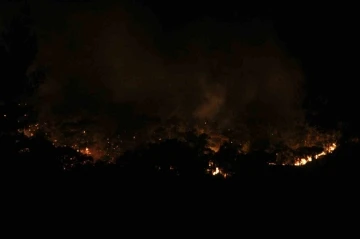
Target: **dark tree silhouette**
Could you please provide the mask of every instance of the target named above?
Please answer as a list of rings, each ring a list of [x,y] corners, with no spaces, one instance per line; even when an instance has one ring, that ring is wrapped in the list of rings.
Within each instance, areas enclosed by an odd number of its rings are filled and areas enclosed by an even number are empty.
[[[35,58],[37,51],[37,46],[36,37],[32,29],[32,22],[30,16],[29,8],[25,5],[17,15],[5,24],[4,28],[0,34],[0,77],[3,83],[0,89],[0,125],[2,133],[7,133],[14,132],[26,122],[29,115],[29,105],[25,105],[26,99],[30,95],[31,86],[30,79],[26,74],[29,67]],[[32,76],[31,78],[35,80],[37,77]]]
[[[171,176],[192,177],[205,177],[206,169],[209,163],[209,159],[210,155],[206,153],[207,137],[206,135],[197,136],[194,132],[190,132],[186,135],[189,140],[190,141],[174,139],[165,140],[158,143],[148,145],[144,148],[142,148],[132,151],[127,152],[117,160],[117,165],[125,166],[126,169],[137,175],[151,175],[155,174]]]
[[[229,142],[225,142],[220,148],[218,152],[214,155],[214,159],[217,164],[220,167],[226,171],[224,172],[233,172],[236,170],[235,167],[239,160],[239,156],[240,148],[238,145],[233,144]]]
[[[27,70],[35,58],[37,51],[37,46],[36,37],[32,29],[29,8],[24,6],[19,14],[12,19],[5,27],[5,28],[1,34],[0,57],[0,67],[1,77],[4,83],[6,82],[5,87],[0,87],[0,100],[4,103],[9,103],[20,100],[18,99],[23,96],[26,91],[29,87],[29,79],[26,75]]]

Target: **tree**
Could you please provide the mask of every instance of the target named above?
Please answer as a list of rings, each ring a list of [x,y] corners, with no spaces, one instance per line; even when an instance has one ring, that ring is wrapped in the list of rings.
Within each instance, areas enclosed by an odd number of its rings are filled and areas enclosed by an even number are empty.
[[[26,75],[28,68],[35,58],[37,51],[37,44],[36,37],[32,29],[32,22],[30,16],[29,8],[24,6],[18,14],[5,25],[5,29],[1,32],[0,39],[1,44],[0,47],[0,65],[1,79],[6,81],[5,87],[0,87],[0,101],[7,103],[19,100],[19,99],[25,92],[29,85],[28,78]]]
[[[19,126],[19,118],[24,116],[27,117],[28,105],[24,105],[25,98],[28,96],[29,85],[29,78],[26,74],[28,68],[36,56],[37,48],[37,44],[35,35],[32,30],[29,8],[26,6],[20,10],[20,12],[9,21],[5,23],[3,31],[0,34],[0,78],[4,84],[0,88],[0,118],[1,124],[0,132],[5,133],[16,132],[16,130]]]
[[[230,143],[231,142],[225,142],[220,148],[218,152],[214,155],[214,159],[217,165],[226,172],[234,172],[236,164],[239,158],[239,152],[240,148],[238,145]]]

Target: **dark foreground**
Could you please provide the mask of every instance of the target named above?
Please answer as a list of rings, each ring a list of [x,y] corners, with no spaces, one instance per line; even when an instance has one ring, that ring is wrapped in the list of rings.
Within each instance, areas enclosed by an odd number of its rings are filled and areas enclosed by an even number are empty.
[[[33,167],[2,168],[3,174],[3,204],[10,215],[47,215],[41,219],[65,218],[67,224],[74,219],[77,225],[89,220],[98,220],[102,225],[108,216],[112,215],[105,224],[117,221],[138,225],[158,225],[156,227],[177,228],[182,231],[191,223],[209,223],[225,229],[234,223],[244,222],[259,225],[273,225],[277,227],[287,225],[301,225],[309,223],[332,222],[342,220],[355,213],[358,207],[359,165],[358,157],[360,152],[358,145],[350,144],[339,148],[331,155],[318,162],[301,167],[266,166],[244,168],[241,172],[227,179],[210,175],[185,175],[179,176],[157,173],[147,173],[124,168],[117,165],[105,165],[80,169],[72,171],[62,171]],[[196,225],[195,228],[203,233],[209,232],[209,228],[203,229]],[[124,223],[116,226],[125,229]]]
[[[360,148],[358,143],[350,143],[344,142],[331,154],[301,167],[287,166],[269,166],[265,160],[259,159],[257,163],[236,165],[234,174],[227,178],[204,173],[203,165],[192,164],[182,165],[183,160],[178,161],[179,168],[183,167],[180,175],[168,171],[154,170],[154,165],[143,162],[157,162],[148,157],[129,160],[130,163],[123,165],[120,160],[115,164],[108,164],[82,165],[70,170],[64,170],[63,165],[59,160],[49,160],[49,156],[54,150],[46,151],[42,144],[41,150],[36,151],[34,146],[33,154],[24,158],[3,161],[2,174],[2,183],[5,189],[12,192],[4,195],[23,195],[16,198],[33,197],[44,194],[57,196],[55,198],[63,198],[67,202],[73,202],[72,198],[79,196],[86,202],[101,200],[109,196],[115,200],[121,199],[130,202],[138,202],[153,201],[159,202],[184,199],[185,201],[191,198],[208,202],[254,199],[269,203],[282,201],[292,203],[285,198],[297,198],[299,204],[317,201],[316,197],[321,197],[325,200],[333,200],[340,197],[345,198],[349,195],[356,194],[359,183],[359,166]],[[199,167],[199,170],[192,170],[192,167]],[[2,149],[9,151],[9,147]],[[190,150],[188,155],[192,155]]]
[[[176,175],[165,172],[147,172],[140,168],[136,169],[122,166],[117,164],[113,165],[100,165],[88,167],[86,166],[70,171],[59,170],[55,167],[51,168],[43,165],[18,165],[2,169],[5,183],[8,187],[17,186],[26,190],[31,190],[36,188],[51,191],[58,191],[78,193],[88,191],[106,192],[120,195],[124,192],[142,193],[150,197],[165,193],[188,193],[196,195],[207,194],[215,197],[231,195],[237,196],[242,195],[242,191],[249,191],[267,193],[278,190],[283,193],[288,192],[320,193],[324,191],[353,190],[358,187],[359,177],[359,156],[360,151],[358,145],[348,144],[337,149],[334,153],[319,160],[301,167],[285,166],[270,166],[264,165],[248,166],[230,177],[226,178],[209,174]]]

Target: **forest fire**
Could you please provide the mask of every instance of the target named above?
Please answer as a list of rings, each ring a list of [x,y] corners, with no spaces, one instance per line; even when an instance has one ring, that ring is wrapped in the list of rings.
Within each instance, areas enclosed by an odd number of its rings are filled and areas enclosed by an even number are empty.
[[[168,134],[165,129],[164,133],[156,134],[154,139],[147,139],[141,136],[141,134],[131,135],[127,139],[118,137],[104,138],[103,141],[99,140],[95,141],[91,139],[91,131],[87,130],[81,130],[78,135],[71,138],[65,138],[48,131],[47,124],[35,123],[19,131],[29,138],[34,137],[38,132],[42,132],[46,137],[56,147],[69,147],[81,154],[92,158],[95,160],[102,160],[106,159],[109,162],[113,162],[116,158],[120,156],[127,150],[134,149],[134,143],[146,143],[146,140],[155,143],[161,143],[169,139]],[[271,165],[283,165],[302,166],[312,161],[319,159],[328,154],[332,153],[337,147],[336,143],[331,143],[331,141],[336,142],[337,134],[321,134],[309,129],[309,133],[302,137],[306,139],[293,142],[287,142],[289,151],[280,152],[276,161],[268,164]],[[203,128],[197,128],[196,133],[198,136],[203,135],[207,135],[206,139],[207,143],[206,147],[213,152],[208,156],[212,158],[214,154],[217,154],[224,143],[229,143],[239,148],[238,153],[245,155],[251,152],[253,142],[247,140],[240,143],[242,141],[233,141],[228,137],[214,130]],[[220,176],[224,178],[231,177],[230,173],[218,166],[214,161],[210,160],[207,171],[210,174],[214,176]],[[296,152],[301,151],[301,147],[309,147],[321,145],[322,152],[306,153],[301,156],[296,156]],[[171,136],[177,138],[182,138],[184,134],[176,133]],[[185,136],[184,140],[187,140]],[[145,142],[140,142],[141,140]]]
[[[222,144],[229,141],[229,139],[222,135],[216,134],[214,135],[210,135],[209,143],[209,147],[213,152],[217,153],[219,150]]]
[[[230,176],[229,173],[224,172],[223,170],[215,165],[213,161],[209,161],[209,163],[208,167],[207,172],[214,176],[223,176],[221,177],[226,178]]]
[[[86,147],[85,149],[79,151],[82,152],[80,153],[87,155],[91,155],[91,153],[89,149],[89,148]]]
[[[332,143],[331,145],[327,146],[324,147],[324,151],[323,151],[320,153],[313,156],[308,156],[304,158],[300,158],[296,159],[295,160],[294,166],[302,166],[308,163],[309,162],[313,161],[314,159],[318,159],[322,156],[324,156],[331,153],[335,150],[337,146],[336,143]]]
[[[270,5],[262,9],[244,6],[205,8],[200,4],[183,7],[180,15],[168,18],[156,4],[130,3],[50,3],[43,4],[22,1],[15,4],[5,3],[0,9],[5,12],[0,17],[0,57],[2,61],[1,76],[6,82],[0,90],[0,136],[4,173],[9,174],[11,180],[20,176],[32,185],[45,181],[58,187],[58,181],[70,185],[91,187],[101,181],[115,189],[136,181],[158,188],[157,181],[175,185],[182,181],[215,182],[215,187],[240,181],[242,186],[233,188],[243,190],[243,182],[261,178],[269,187],[278,186],[283,181],[300,182],[304,179],[312,185],[344,179],[343,175],[355,176],[360,149],[359,140],[350,137],[359,137],[360,131],[351,107],[344,107],[347,103],[356,101],[356,89],[345,98],[338,95],[340,84],[327,84],[328,78],[340,78],[353,67],[346,64],[335,72],[325,70],[329,63],[338,67],[319,53],[316,61],[308,54],[320,47],[326,50],[326,45],[318,44],[314,47],[313,41],[288,35],[288,15]],[[293,26],[303,26],[305,22],[294,16]],[[314,32],[307,26],[300,35],[306,36]],[[341,92],[348,92],[348,84],[341,84]],[[307,25],[318,25],[314,19],[307,19]],[[326,40],[326,36],[317,35],[317,39]],[[302,49],[307,50],[306,54],[296,54]],[[331,176],[335,180],[322,180]]]

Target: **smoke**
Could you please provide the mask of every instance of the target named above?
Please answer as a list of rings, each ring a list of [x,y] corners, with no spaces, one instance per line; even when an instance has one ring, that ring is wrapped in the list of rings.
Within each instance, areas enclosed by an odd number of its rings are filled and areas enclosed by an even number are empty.
[[[212,84],[207,83],[202,80],[201,82],[200,80],[201,86],[201,90],[198,94],[203,96],[203,101],[196,109],[194,113],[194,117],[204,121],[214,119],[219,112],[220,112],[222,107],[224,107],[225,99],[226,94],[224,86],[220,84]]]
[[[107,5],[94,9],[90,3],[86,10],[70,5],[48,6],[47,17],[34,5],[32,9],[36,18],[39,40],[39,52],[33,68],[46,67],[47,80],[40,87],[37,98],[40,121],[53,122],[55,128],[61,133],[65,124],[74,126],[89,127],[94,131],[103,135],[121,131],[138,131],[176,117],[186,121],[216,121],[221,128],[236,128],[238,124],[245,125],[257,138],[260,126],[276,128],[289,129],[304,118],[301,109],[302,85],[302,76],[300,68],[282,49],[274,30],[268,22],[254,21],[234,26],[204,19],[199,22],[171,32],[163,32],[157,19],[146,9],[137,9],[133,6]]]

